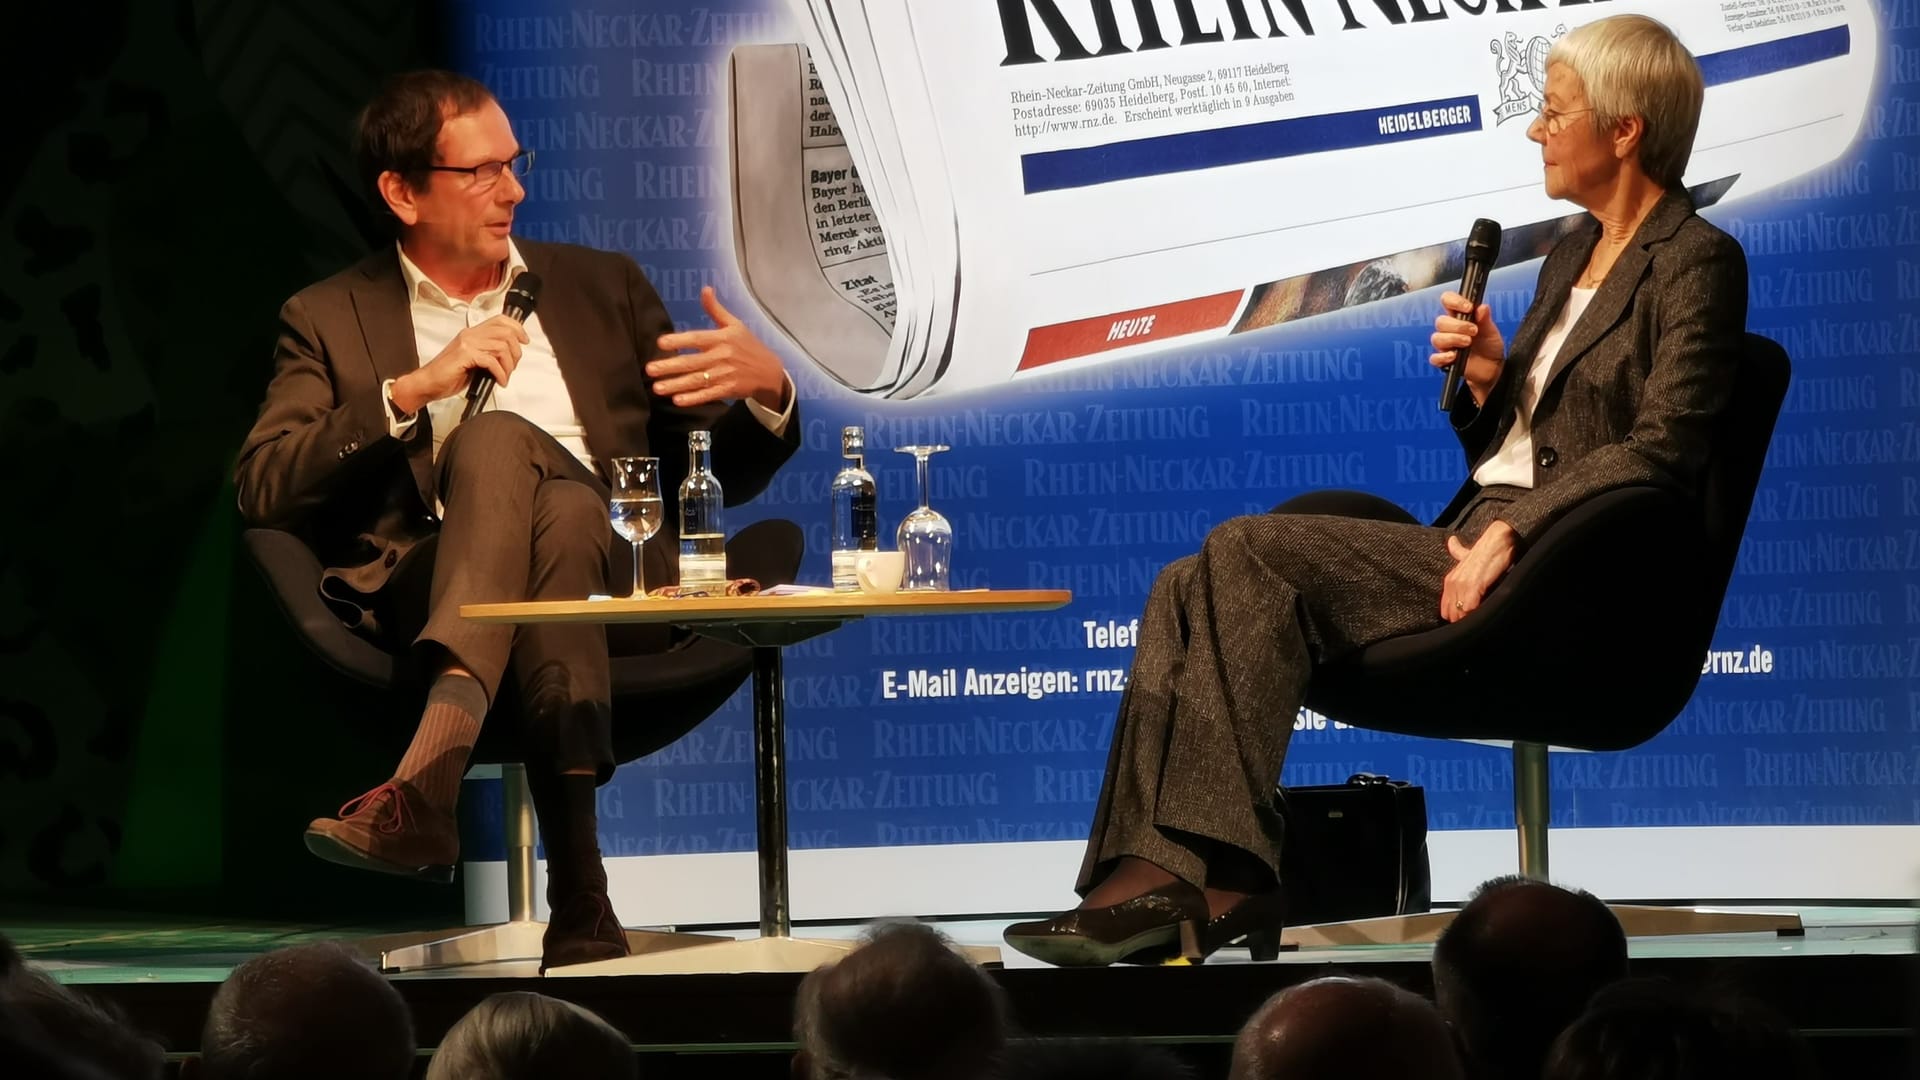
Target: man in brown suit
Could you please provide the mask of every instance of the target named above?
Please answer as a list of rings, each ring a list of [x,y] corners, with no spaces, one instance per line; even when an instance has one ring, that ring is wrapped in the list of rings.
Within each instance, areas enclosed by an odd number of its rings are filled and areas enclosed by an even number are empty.
[[[409,647],[428,689],[420,726],[392,778],[307,830],[307,846],[327,860],[385,872],[450,881],[459,848],[452,809],[482,721],[504,687],[518,693],[530,784],[548,852],[551,909],[544,962],[559,965],[626,954],[625,938],[608,902],[596,831],[595,788],[612,775],[608,636],[599,625],[481,626],[458,616],[462,603],[605,594],[611,541],[604,462],[611,457],[658,454],[665,488],[684,474],[686,433],[713,430],[714,466],[730,501],[757,495],[798,444],[793,387],[778,358],[706,290],[702,298],[715,329],[675,333],[659,299],[631,258],[583,248],[510,239],[530,157],[486,87],[461,75],[430,71],[396,77],[361,115],[356,146],[364,180],[396,223],[397,245],[298,293],[283,306],[274,377],[236,468],[241,511],[249,523],[303,532],[326,566],[322,595],[347,622],[384,643]],[[537,310],[524,324],[501,312],[509,284],[524,270],[544,280]],[[468,383],[482,373],[496,380],[491,410],[460,420]],[[663,546],[646,548],[651,581],[672,579]]]
[[[1694,497],[1716,418],[1730,398],[1745,331],[1748,270],[1738,242],[1697,216],[1682,183],[1705,92],[1698,65],[1664,26],[1644,16],[1622,15],[1591,22],[1559,38],[1549,58],[1544,106],[1527,133],[1541,147],[1545,193],[1583,206],[1592,216],[1545,258],[1533,304],[1508,347],[1488,309],[1448,292],[1431,340],[1436,367],[1468,349],[1462,388],[1449,409],[1471,476],[1434,525],[1308,513],[1255,515],[1222,522],[1198,553],[1167,565],[1150,594],[1078,885],[1085,902],[1056,918],[1014,925],[1005,932],[1013,947],[1056,964],[1087,964],[1204,955],[1238,940],[1274,948],[1283,914],[1277,878],[1282,827],[1273,797],[1295,717],[1315,668],[1379,641],[1470,617],[1527,547],[1567,512],[1597,494],[1630,485],[1653,485]]]

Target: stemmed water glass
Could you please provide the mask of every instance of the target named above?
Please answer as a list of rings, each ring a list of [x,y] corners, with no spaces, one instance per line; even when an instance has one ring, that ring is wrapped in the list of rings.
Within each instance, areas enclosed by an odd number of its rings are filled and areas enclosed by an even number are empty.
[[[633,590],[630,599],[640,599],[645,597],[642,547],[645,541],[655,535],[663,523],[664,511],[660,486],[659,458],[655,457],[618,457],[610,460],[611,478],[610,516],[613,529],[629,542],[632,548],[635,569]]]
[[[896,537],[898,549],[905,554],[905,569],[901,591],[945,591],[949,589],[949,574],[951,566],[952,530],[947,518],[928,506],[930,492],[929,461],[932,454],[949,450],[946,445],[917,445],[896,448],[897,452],[912,454],[916,460],[919,507],[902,518]]]

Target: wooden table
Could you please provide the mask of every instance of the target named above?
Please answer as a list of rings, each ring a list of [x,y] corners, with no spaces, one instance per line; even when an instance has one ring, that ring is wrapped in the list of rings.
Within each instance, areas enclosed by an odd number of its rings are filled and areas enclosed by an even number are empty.
[[[1072,600],[1066,590],[966,590],[875,595],[862,593],[816,593],[774,596],[540,601],[463,605],[460,614],[475,621],[501,623],[578,622],[674,624],[705,636],[751,648],[753,655],[754,748],[760,939],[683,948],[551,970],[548,975],[594,975],[657,972],[808,970],[845,952],[849,942],[797,941],[791,936],[785,779],[784,694],[781,649],[860,619],[878,617],[1016,613],[1060,609]]]

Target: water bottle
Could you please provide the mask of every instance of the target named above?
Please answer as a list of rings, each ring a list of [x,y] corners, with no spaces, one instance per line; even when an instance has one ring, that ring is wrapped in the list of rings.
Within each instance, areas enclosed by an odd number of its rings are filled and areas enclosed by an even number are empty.
[[[711,470],[712,435],[710,431],[696,430],[689,434],[690,463],[687,476],[679,488],[680,530],[679,582],[683,589],[703,589],[714,595],[722,594],[727,581],[723,518],[723,498],[721,486]]]
[[[831,563],[833,588],[840,592],[857,592],[859,588],[855,563],[861,553],[877,551],[877,489],[873,476],[864,468],[864,434],[860,427],[850,426],[843,429],[843,457],[847,462],[832,482],[832,540]]]

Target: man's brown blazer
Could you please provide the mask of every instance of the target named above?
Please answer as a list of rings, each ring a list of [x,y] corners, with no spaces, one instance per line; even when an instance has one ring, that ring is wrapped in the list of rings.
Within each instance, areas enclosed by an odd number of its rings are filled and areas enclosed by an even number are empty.
[[[408,548],[437,530],[433,434],[424,413],[409,439],[390,436],[381,384],[419,368],[408,293],[396,250],[389,248],[294,295],[282,308],[273,376],[264,403],[239,455],[236,474],[240,512],[249,524],[289,529],[304,536],[328,570],[325,592],[331,606],[350,624],[372,631],[372,600]],[[642,366],[657,355],[656,339],[673,328],[665,307],[636,264],[625,256],[577,246],[515,240],[528,269],[544,279],[538,311],[602,478],[606,458],[654,454],[662,459],[662,488],[670,502],[687,468],[686,432],[702,428],[714,431],[713,465],[730,505],[757,495],[799,444],[798,408],[783,437],[773,436],[741,403],[683,408],[651,393]],[[671,515],[661,535],[672,537]]]

